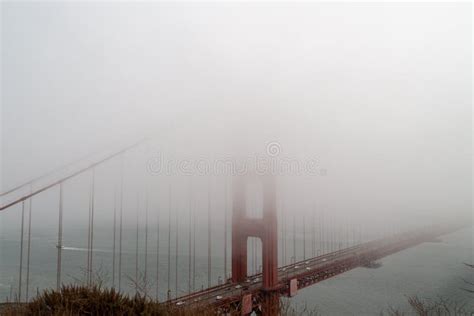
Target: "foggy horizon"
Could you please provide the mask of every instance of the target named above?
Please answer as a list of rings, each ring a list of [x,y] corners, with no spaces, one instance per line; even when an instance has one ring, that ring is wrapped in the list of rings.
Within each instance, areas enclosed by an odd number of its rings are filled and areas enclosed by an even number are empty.
[[[321,221],[340,238],[339,247],[459,221],[472,230],[472,3],[350,3],[297,2],[0,2],[1,15],[0,193],[76,161],[72,168],[61,171],[66,174],[91,157],[107,154],[146,138],[145,143],[95,168],[92,179],[99,250],[109,253],[112,218],[119,206],[124,210],[123,228],[159,227],[160,217],[169,234],[179,231],[186,235],[192,216],[198,232],[198,247],[205,254],[207,245],[204,241],[211,222],[216,225],[212,233],[220,236],[229,234],[229,240],[217,238],[215,248],[231,242],[232,178],[255,173],[255,166],[263,173],[275,175],[279,235],[288,233],[284,225],[300,232],[294,240],[307,238],[299,231]],[[65,247],[84,247],[91,178],[90,170],[64,182]],[[50,246],[56,243],[59,186],[34,196],[34,231]],[[0,245],[3,240],[17,242],[21,203],[0,211]],[[246,205],[259,218],[263,211],[262,193],[259,184],[249,189]],[[301,251],[292,257],[286,253],[286,235],[279,236],[279,263],[306,259]],[[468,259],[454,258],[455,262],[472,262],[472,238],[469,249],[463,248]],[[191,233],[177,253],[191,250]],[[322,309],[336,316],[342,310]],[[38,188],[52,180],[38,181]],[[0,295],[6,277],[0,280]],[[151,236],[160,238],[160,231]]]

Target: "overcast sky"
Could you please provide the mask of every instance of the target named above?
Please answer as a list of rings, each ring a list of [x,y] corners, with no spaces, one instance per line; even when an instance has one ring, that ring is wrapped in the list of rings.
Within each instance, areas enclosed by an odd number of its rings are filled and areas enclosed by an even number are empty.
[[[381,212],[410,214],[414,210],[445,212],[471,211],[472,125],[471,80],[471,6],[465,4],[325,4],[175,3],[30,3],[2,2],[2,118],[2,185],[8,188],[116,142],[152,135],[158,145],[189,154],[207,152],[223,155],[262,152],[268,142],[276,141],[287,157],[315,157],[328,174],[319,183],[330,204]]]

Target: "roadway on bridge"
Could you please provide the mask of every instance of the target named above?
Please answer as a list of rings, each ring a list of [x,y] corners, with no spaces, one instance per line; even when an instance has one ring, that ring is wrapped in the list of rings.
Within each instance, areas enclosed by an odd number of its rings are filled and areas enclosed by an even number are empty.
[[[318,282],[351,269],[368,263],[367,260],[374,260],[430,240],[453,229],[448,229],[435,232],[431,231],[422,231],[411,233],[398,234],[394,236],[368,242],[294,263],[279,268],[278,273],[279,287],[284,293],[288,294],[288,288],[290,280],[295,279],[299,280],[298,289]],[[229,281],[224,284],[216,286],[171,300],[165,303],[181,306],[187,306],[196,304],[209,305],[225,305],[231,303],[238,303],[246,293],[254,295],[263,290],[262,281],[262,273],[251,276],[249,276],[246,281],[239,283],[232,283]]]
[[[217,304],[221,301],[227,301],[232,298],[237,297],[241,297],[247,292],[252,293],[262,289],[262,273],[251,276],[249,276],[245,282],[237,283],[227,283],[172,300],[171,303],[178,305],[186,305],[198,303],[205,304]],[[279,283],[283,284],[296,277],[303,274],[326,266],[330,266],[334,263],[338,261],[354,257],[356,253],[370,246],[367,244],[362,244],[305,260],[281,267],[278,270]]]

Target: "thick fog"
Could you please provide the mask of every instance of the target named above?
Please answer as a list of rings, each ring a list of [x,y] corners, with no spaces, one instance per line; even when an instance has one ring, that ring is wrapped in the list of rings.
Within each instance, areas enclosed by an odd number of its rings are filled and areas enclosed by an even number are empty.
[[[472,8],[470,4],[424,3],[277,3],[59,2],[1,1],[0,208],[132,143],[148,139],[129,151],[5,209],[0,211],[0,299],[28,292],[20,286],[28,281],[31,289],[54,288],[56,284],[74,282],[82,271],[104,270],[111,275],[106,284],[131,294],[138,290],[128,280],[143,271],[157,283],[152,295],[161,301],[222,282],[230,276],[233,177],[249,175],[246,203],[248,217],[262,217],[262,187],[255,174],[275,175],[276,187],[276,210],[278,218],[278,266],[282,266],[383,237],[450,222],[472,225]],[[410,268],[415,286],[406,283],[410,291],[422,283],[426,289],[439,289],[429,281],[436,279],[449,294],[456,295],[455,275],[431,269],[418,273],[416,259]],[[456,249],[462,256],[427,252],[418,262],[461,266],[472,258],[472,242],[469,248]],[[248,239],[248,275],[260,272],[262,263],[260,240]],[[365,287],[393,297],[386,284],[402,282],[401,273],[381,287]],[[373,272],[361,272],[363,282],[385,279],[367,277]],[[358,282],[350,294],[364,291]],[[24,183],[28,184],[10,193],[4,193]],[[408,293],[396,287],[397,296]],[[378,302],[380,296],[367,294]],[[28,265],[25,279],[23,262]]]
[[[350,218],[372,218],[376,221],[428,224],[472,214],[472,196],[471,9],[469,4],[427,4],[229,3],[176,3],[2,2],[1,24],[2,30],[1,184],[4,191],[82,157],[148,137],[151,143],[134,165],[140,177],[135,175],[136,188],[150,181],[154,204],[166,206],[167,186],[160,175],[150,176],[150,163],[158,156],[164,159],[208,160],[235,157],[268,157],[272,146],[276,146],[276,159],[285,158],[304,166],[314,162],[315,170],[279,176],[282,201],[285,194],[292,196],[283,202],[290,211],[311,214],[312,206]],[[118,176],[114,163],[106,173],[115,177],[114,184],[97,186],[97,199],[112,200]],[[224,179],[212,178],[214,208],[216,212],[225,197]],[[174,182],[175,199],[184,206],[188,180],[178,175]],[[82,190],[68,190],[68,198],[73,201],[82,195],[87,209],[87,176]],[[37,222],[56,222],[56,208],[52,209],[37,217]],[[207,177],[192,173],[195,187],[206,187]],[[131,194],[126,203],[134,205],[139,188]],[[48,193],[55,202],[57,191]]]

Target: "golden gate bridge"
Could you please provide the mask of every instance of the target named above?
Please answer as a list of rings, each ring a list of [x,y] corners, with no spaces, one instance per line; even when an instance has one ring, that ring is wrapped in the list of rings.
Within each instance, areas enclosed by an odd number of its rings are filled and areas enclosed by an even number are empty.
[[[222,234],[216,234],[212,228],[213,216],[210,211],[212,198],[209,180],[207,191],[207,214],[200,214],[193,209],[192,185],[188,183],[186,201],[174,201],[186,205],[187,212],[174,212],[172,185],[168,185],[167,218],[161,218],[159,211],[154,212],[148,201],[153,194],[148,180],[144,180],[144,199],[138,193],[135,211],[135,260],[124,260],[130,257],[124,245],[124,226],[131,224],[125,220],[124,193],[125,172],[127,168],[127,155],[146,145],[144,140],[108,154],[82,160],[49,173],[0,194],[0,217],[10,213],[20,213],[19,234],[18,273],[15,289],[15,299],[21,303],[31,299],[32,232],[35,228],[34,218],[42,219],[42,214],[35,213],[33,200],[49,191],[57,191],[57,206],[55,254],[55,273],[57,290],[64,282],[63,252],[67,250],[63,238],[65,232],[63,223],[66,183],[81,177],[88,177],[87,244],[83,249],[85,253],[85,283],[94,284],[94,272],[98,265],[96,239],[103,228],[97,229],[96,199],[105,189],[98,189],[96,184],[100,169],[109,164],[118,169],[118,176],[112,186],[114,205],[109,227],[112,233],[110,247],[112,277],[110,286],[121,291],[125,290],[124,280],[134,267],[135,290],[166,304],[178,306],[208,305],[223,313],[237,312],[244,315],[254,312],[270,315],[278,314],[280,296],[295,296],[299,290],[357,267],[369,266],[379,259],[407,248],[429,241],[460,228],[460,224],[448,223],[421,227],[415,230],[393,232],[363,241],[361,228],[352,223],[347,223],[344,229],[328,229],[323,217],[303,217],[303,226],[297,229],[295,223],[297,214],[293,216],[292,257],[288,264],[288,227],[287,218],[278,203],[277,179],[270,174],[237,176],[220,184],[224,196]],[[202,282],[200,290],[196,285],[196,255],[202,255],[196,247],[197,233],[201,233],[197,223],[204,218],[206,222],[207,262],[206,266],[207,286]],[[248,186],[251,181],[260,182],[261,217],[249,216]],[[218,240],[222,245],[222,267],[215,267],[215,245]],[[297,260],[297,242],[303,242],[302,260]],[[261,249],[248,242],[254,237],[261,241]],[[160,280],[161,266],[166,265],[166,278]],[[218,268],[221,274],[215,283],[212,271]],[[182,286],[180,274],[187,274],[187,286]],[[257,268],[257,252],[261,252],[261,266]],[[155,266],[149,266],[150,256],[154,256]],[[151,216],[156,217],[156,225],[151,225]],[[153,250],[151,237],[153,229],[155,237]],[[306,251],[310,242],[311,255]],[[166,250],[160,249],[163,245],[163,236]],[[174,280],[171,272],[174,262]],[[164,234],[159,230],[167,227]],[[180,229],[187,224],[187,230]],[[154,290],[150,285],[153,280]],[[160,295],[165,290],[166,296]]]

